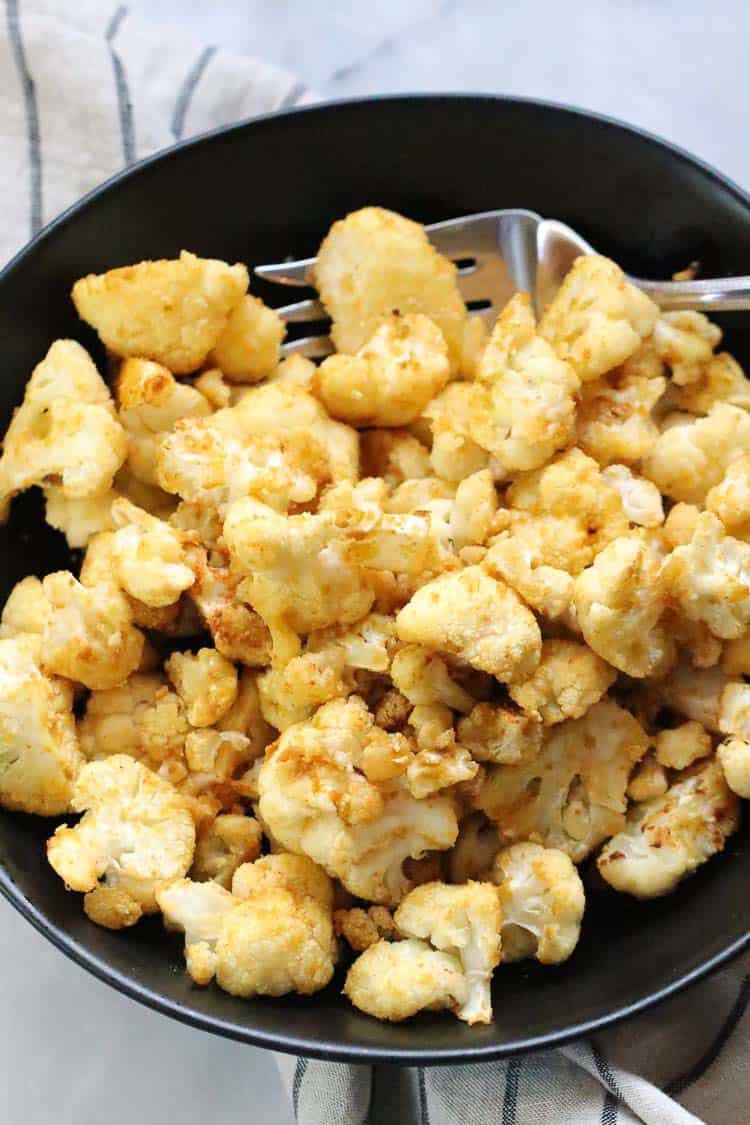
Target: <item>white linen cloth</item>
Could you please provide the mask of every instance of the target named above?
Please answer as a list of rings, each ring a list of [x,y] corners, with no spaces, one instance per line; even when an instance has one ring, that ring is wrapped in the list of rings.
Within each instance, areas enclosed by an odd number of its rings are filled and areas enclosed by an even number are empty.
[[[1,264],[60,211],[118,169],[186,136],[310,98],[302,86],[278,68],[158,31],[133,19],[125,6],[102,0],[0,0],[0,128]],[[295,1118],[302,1125],[456,1125],[469,1121],[507,1125],[627,1125],[641,1121],[649,1125],[732,1125],[750,1120],[750,1013],[750,958],[745,958],[658,1008],[586,1042],[514,1060],[463,1067],[390,1070],[276,1056]],[[141,1040],[132,1043],[115,1027],[83,1027],[78,1035],[66,1036],[58,1013],[74,1004],[69,975],[80,973],[50,949],[39,961],[44,981],[18,978],[15,951],[22,922],[2,903],[0,926],[5,1003],[0,1010],[0,1042],[17,1044],[16,1065],[28,1068],[29,1090],[34,1090],[34,1125],[126,1121],[108,1101],[119,1088],[128,1108],[139,1082],[156,1083],[158,1075],[171,1076],[173,1095],[166,1118],[187,1125],[246,1120],[257,1120],[258,1093],[243,1087],[242,1048],[166,1023],[149,1012],[138,1017]],[[211,1084],[221,1053],[236,1061],[232,1086]],[[54,1080],[64,1066],[73,1089],[65,1106],[44,1084]],[[92,1054],[107,1054],[107,1091],[91,1080]],[[159,1111],[148,1117],[150,1087],[136,1116],[147,1125],[165,1119]],[[186,1066],[174,1066],[177,1051]]]

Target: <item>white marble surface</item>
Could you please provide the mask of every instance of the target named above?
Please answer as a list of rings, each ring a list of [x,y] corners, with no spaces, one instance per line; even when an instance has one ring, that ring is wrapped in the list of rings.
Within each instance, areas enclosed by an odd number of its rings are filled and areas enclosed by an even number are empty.
[[[198,38],[273,61],[292,70],[322,98],[412,90],[454,90],[511,93],[560,100],[618,116],[668,137],[710,161],[743,184],[750,187],[750,147],[747,143],[746,48],[750,11],[744,0],[720,0],[710,5],[701,0],[580,0],[575,21],[567,5],[541,0],[499,3],[494,0],[383,0],[371,5],[345,0],[200,0],[130,0],[129,7],[155,22],[174,23]],[[244,1121],[272,1125],[289,1125],[292,1114],[270,1055],[182,1027],[125,999],[66,961],[3,903],[0,907],[0,948],[3,966],[3,1097],[0,1119],[6,1125],[161,1125],[228,1125]]]

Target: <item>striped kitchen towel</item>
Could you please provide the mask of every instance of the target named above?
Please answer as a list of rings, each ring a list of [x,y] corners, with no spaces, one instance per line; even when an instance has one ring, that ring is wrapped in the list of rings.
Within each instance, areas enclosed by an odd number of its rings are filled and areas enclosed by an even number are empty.
[[[307,100],[303,86],[277,68],[137,23],[123,6],[104,0],[0,0],[4,18],[0,30],[0,134],[3,144],[0,165],[0,264],[61,210],[120,168],[184,137],[243,118]],[[652,1125],[739,1125],[750,1120],[750,1014],[750,958],[745,958],[654,1010],[588,1041],[506,1062],[447,1068],[390,1070],[276,1056],[295,1119],[302,1125],[461,1125],[468,1122],[504,1125],[628,1125],[637,1121]],[[127,1055],[108,1060],[108,1086],[125,1090],[134,1080]],[[152,1049],[170,1056],[174,1050],[167,1027]],[[175,1102],[175,1120],[187,1125],[197,1120]],[[219,1087],[213,1120],[223,1120]],[[91,1061],[80,1059],[80,1074]],[[86,1120],[99,1120],[98,1108]],[[247,1119],[253,1120],[251,1097]]]

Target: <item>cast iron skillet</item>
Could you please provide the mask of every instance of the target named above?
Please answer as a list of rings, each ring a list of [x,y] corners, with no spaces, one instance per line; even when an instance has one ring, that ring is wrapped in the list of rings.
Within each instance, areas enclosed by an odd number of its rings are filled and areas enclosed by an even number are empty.
[[[114,179],[70,210],[16,258],[0,277],[0,336],[3,362],[0,420],[3,432],[31,371],[56,336],[75,336],[100,355],[91,333],[78,322],[67,294],[76,277],[146,258],[172,257],[185,246],[199,254],[256,263],[312,253],[331,221],[364,204],[381,204],[427,222],[493,208],[520,206],[566,220],[635,275],[664,276],[698,258],[706,274],[742,274],[750,271],[750,198],[717,173],[663,142],[609,120],[542,103],[499,98],[426,96],[344,103],[270,116],[181,145]],[[596,888],[589,896],[582,941],[570,961],[556,970],[530,965],[500,968],[495,977],[495,1023],[470,1029],[448,1015],[427,1015],[404,1025],[384,1025],[356,1012],[340,997],[341,977],[313,1000],[237,1000],[217,989],[193,987],[184,971],[180,942],[152,919],[118,935],[88,923],[77,894],[67,893],[44,859],[44,842],[51,826],[38,818],[0,814],[0,890],[35,926],[69,956],[123,992],[174,1017],[220,1034],[277,1049],[337,1059],[420,1064],[477,1061],[557,1044],[644,1008],[715,968],[748,945],[748,831],[734,837],[727,850],[667,899],[644,905]],[[38,497],[17,501],[9,525],[0,530],[0,596],[21,576],[71,565],[61,537],[43,526]],[[745,362],[750,361],[750,316],[731,313],[725,320],[728,346]]]

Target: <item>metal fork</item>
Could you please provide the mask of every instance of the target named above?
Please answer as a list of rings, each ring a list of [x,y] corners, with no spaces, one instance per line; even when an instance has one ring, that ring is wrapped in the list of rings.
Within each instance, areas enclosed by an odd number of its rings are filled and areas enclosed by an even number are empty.
[[[456,263],[459,289],[471,315],[479,315],[491,326],[514,291],[528,291],[539,316],[554,297],[574,260],[580,255],[596,253],[593,247],[568,225],[524,209],[505,209],[485,212],[429,225],[425,228],[436,250]],[[665,310],[750,310],[750,276],[674,282],[629,278]],[[314,287],[315,258],[257,266],[254,273],[266,281],[294,287]],[[276,309],[285,323],[304,326],[329,319],[325,309],[317,299],[305,299]],[[324,326],[319,334],[308,334],[284,344],[283,354],[298,353],[312,359],[322,358],[335,350]]]

